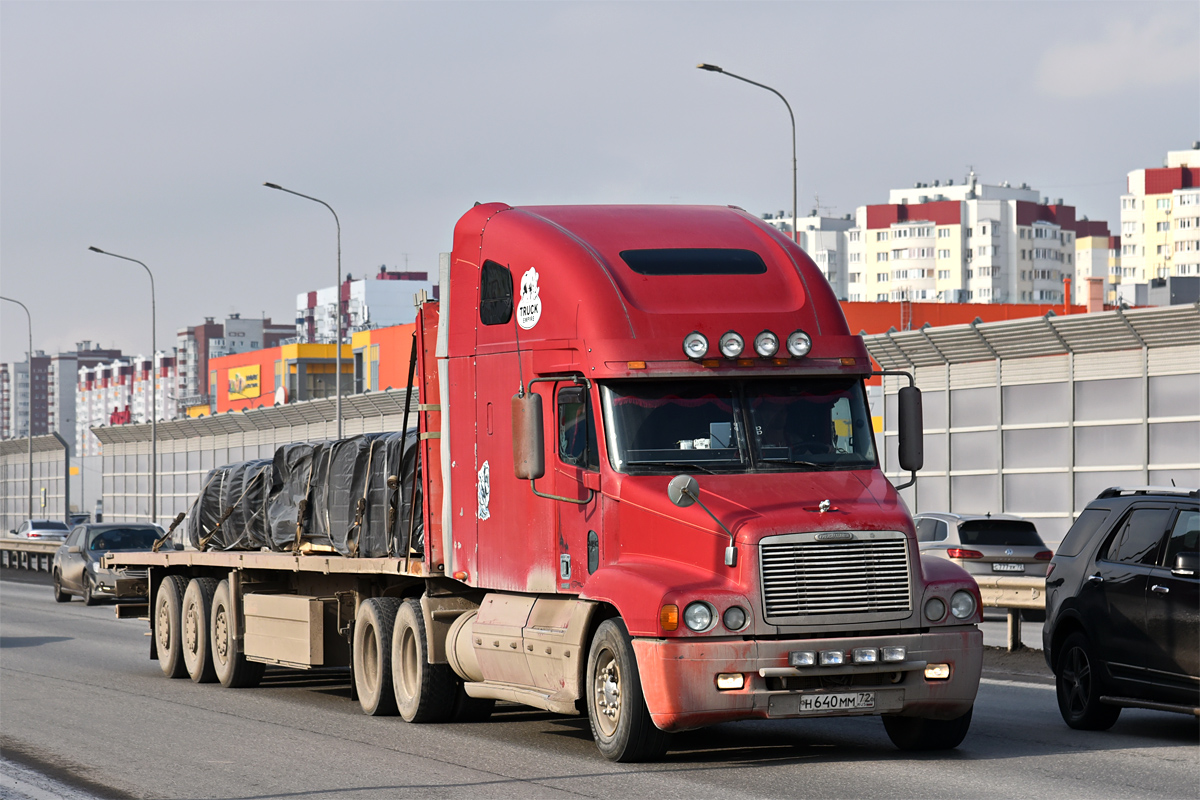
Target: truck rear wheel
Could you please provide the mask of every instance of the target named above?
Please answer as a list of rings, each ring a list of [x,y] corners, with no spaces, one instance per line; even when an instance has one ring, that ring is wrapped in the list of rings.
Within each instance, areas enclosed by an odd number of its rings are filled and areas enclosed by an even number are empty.
[[[594,739],[601,753],[610,760],[621,762],[649,761],[659,758],[667,751],[669,735],[654,725],[644,699],[635,657],[627,629],[619,619],[610,619],[601,623],[592,642],[588,658],[585,688],[588,714]]]
[[[188,675],[187,669],[183,659],[181,630],[182,608],[186,585],[185,579],[177,575],[169,575],[162,580],[156,595],[154,615],[154,633],[157,652],[162,671],[168,678],[182,678]]]
[[[397,710],[392,678],[392,640],[394,623],[401,599],[390,597],[377,597],[365,600],[359,607],[354,629],[353,654],[354,679],[358,690],[359,701],[364,713],[373,716],[386,716],[395,715]]]
[[[184,593],[182,612],[182,641],[183,659],[189,676],[195,683],[210,683],[216,681],[210,644],[209,625],[212,603],[217,583],[214,578],[203,577],[191,579]]]
[[[248,661],[241,651],[233,634],[235,609],[232,604],[232,594],[228,580],[222,580],[217,586],[213,596],[209,628],[213,664],[217,679],[226,688],[247,688],[257,686],[265,673],[265,664]]]
[[[461,691],[457,677],[447,664],[428,664],[428,643],[422,610],[418,598],[409,598],[402,603],[396,616],[394,633],[391,640],[392,650],[391,660],[397,705],[401,716],[409,723],[448,722],[455,715],[457,694]]]
[[[897,748],[907,751],[930,751],[954,749],[963,741],[969,729],[973,711],[973,707],[964,714],[951,720],[941,720],[915,717],[883,716],[883,724],[889,737]]]

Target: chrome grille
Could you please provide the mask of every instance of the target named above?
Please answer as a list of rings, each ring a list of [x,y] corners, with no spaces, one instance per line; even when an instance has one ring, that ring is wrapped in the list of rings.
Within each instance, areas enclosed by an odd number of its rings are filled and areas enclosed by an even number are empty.
[[[845,542],[815,541],[812,534],[779,538],[792,540],[775,543],[765,540],[761,547],[761,570],[765,615],[769,622],[783,618],[849,614],[860,615],[882,614],[892,616],[911,611],[911,598],[907,540],[902,534],[893,534],[887,538],[863,539]]]

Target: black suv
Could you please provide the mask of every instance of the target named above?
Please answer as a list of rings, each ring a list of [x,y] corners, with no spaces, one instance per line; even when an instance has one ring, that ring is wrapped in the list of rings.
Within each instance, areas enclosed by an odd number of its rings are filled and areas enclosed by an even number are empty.
[[[1123,706],[1200,715],[1200,491],[1168,487],[1108,488],[1086,507],[1069,531],[1052,560],[1047,573],[1047,622],[1043,630],[1044,654],[1056,677],[1058,705],[1065,722],[1074,729],[1106,730],[1114,724]]]

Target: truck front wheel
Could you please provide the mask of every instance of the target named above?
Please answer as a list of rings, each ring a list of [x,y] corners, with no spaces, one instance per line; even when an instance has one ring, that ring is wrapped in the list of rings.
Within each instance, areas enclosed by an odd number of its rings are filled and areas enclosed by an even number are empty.
[[[154,634],[157,653],[163,673],[170,678],[182,678],[188,675],[184,661],[181,628],[182,615],[181,611],[186,587],[186,579],[177,575],[168,575],[162,581],[156,594],[154,610]]]
[[[654,725],[644,699],[635,656],[627,629],[619,619],[610,619],[601,623],[592,642],[587,664],[586,699],[591,729],[598,748],[607,759],[620,762],[650,761],[659,758],[667,751],[668,735]]]
[[[391,661],[397,706],[403,719],[413,723],[444,722],[451,720],[455,712],[457,695],[460,689],[457,677],[447,664],[428,664],[428,641],[421,607],[418,598],[409,598],[402,603],[395,619],[395,628],[391,640],[392,652]]]
[[[248,661],[241,651],[233,634],[233,623],[236,610],[232,605],[229,580],[222,580],[218,585],[213,596],[210,623],[211,649],[217,680],[226,688],[247,688],[257,686],[263,677],[265,664]]]
[[[964,740],[970,726],[973,711],[973,707],[964,714],[951,720],[941,720],[915,717],[883,716],[883,724],[889,737],[897,748],[908,751],[933,751],[954,749]]]
[[[355,622],[353,645],[353,669],[361,707],[366,714],[373,716],[390,716],[396,714],[397,708],[392,678],[392,639],[394,622],[401,602],[399,598],[389,597],[375,597],[362,602]]]

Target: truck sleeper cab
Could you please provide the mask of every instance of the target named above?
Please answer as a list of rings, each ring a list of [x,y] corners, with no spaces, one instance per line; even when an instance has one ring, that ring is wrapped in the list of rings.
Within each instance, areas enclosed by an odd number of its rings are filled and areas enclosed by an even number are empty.
[[[946,560],[921,561],[909,510],[879,467],[864,385],[873,367],[860,337],[851,335],[829,284],[800,248],[749,213],[722,207],[514,207],[479,204],[457,222],[450,261],[442,265],[440,302],[420,305],[414,342],[424,546],[397,559],[314,558],[282,553],[171,553],[141,557],[150,570],[152,649],[168,674],[206,677],[204,658],[225,664],[216,677],[225,685],[252,685],[261,672],[244,664],[352,664],[357,696],[368,714],[398,713],[411,722],[479,718],[499,699],[589,718],[598,749],[611,760],[634,761],[661,757],[673,732],[733,720],[839,715],[882,716],[890,738],[902,749],[952,749],[966,736],[982,665],[979,591],[968,574]],[[902,450],[919,451],[919,431]],[[175,658],[190,647],[192,668]]]

